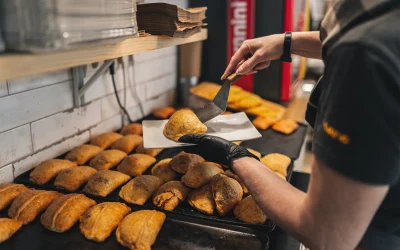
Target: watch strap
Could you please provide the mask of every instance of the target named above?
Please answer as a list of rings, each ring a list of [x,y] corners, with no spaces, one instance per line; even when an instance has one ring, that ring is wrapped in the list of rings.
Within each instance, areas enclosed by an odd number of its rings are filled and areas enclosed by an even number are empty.
[[[292,34],[292,33],[293,32],[286,32],[285,34],[283,48],[283,53],[281,57],[281,61],[286,62],[292,62],[291,53]]]

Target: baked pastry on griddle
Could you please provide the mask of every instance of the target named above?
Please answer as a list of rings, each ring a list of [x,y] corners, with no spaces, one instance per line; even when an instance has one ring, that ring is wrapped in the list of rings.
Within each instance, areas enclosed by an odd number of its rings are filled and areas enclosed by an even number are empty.
[[[122,187],[119,193],[120,198],[129,203],[140,205],[143,205],[160,187],[164,183],[161,179],[155,176],[149,175],[141,175],[143,176],[138,176],[131,180],[126,185]]]
[[[257,151],[250,148],[247,148],[248,151],[254,155],[259,159],[261,159],[262,156],[260,152]]]
[[[23,224],[27,224],[33,221],[36,217],[38,215],[43,211],[56,199],[63,195],[55,191],[33,190],[27,190],[29,191],[22,192],[12,203],[8,211],[9,217],[15,219],[19,220],[23,222]]]
[[[211,162],[204,162],[190,167],[186,173],[182,178],[181,181],[187,186],[193,188],[198,188],[206,184],[210,183],[215,175],[219,174],[224,173],[221,166],[218,164]]]
[[[225,175],[236,180],[241,186],[243,190],[243,194],[246,195],[250,192],[249,191],[245,186],[244,183],[240,180],[239,176],[238,176],[231,171],[230,170],[226,170],[225,173]]]
[[[79,165],[83,165],[98,154],[103,151],[103,149],[99,147],[94,145],[84,144],[73,149],[66,155],[65,159],[75,162]]]
[[[111,146],[112,149],[115,149],[120,150],[128,154],[134,150],[143,140],[142,136],[138,135],[125,135],[125,136],[121,138],[114,142]]]
[[[59,188],[72,192],[76,191],[76,190],[90,179],[92,175],[94,175],[97,171],[97,170],[91,167],[87,166],[81,166],[77,167],[64,170],[59,174],[57,176],[54,182],[54,185]]]
[[[276,122],[276,119],[272,119],[268,117],[257,116],[252,122],[252,123],[257,129],[264,130],[268,129],[271,126]]]
[[[178,141],[181,136],[188,134],[202,134],[206,132],[207,128],[198,118],[193,111],[187,109],[183,109],[174,113],[170,118],[168,122],[164,128],[164,135],[171,140]]]
[[[274,172],[278,173],[285,177],[286,179],[287,175],[287,169],[291,163],[291,159],[288,157],[282,154],[276,153],[265,155],[260,161]]]
[[[214,214],[215,208],[215,203],[212,192],[212,184],[208,184],[204,186],[203,185],[200,189],[196,189],[190,192],[187,199],[189,204],[196,209],[201,212],[205,214],[210,215]]]
[[[23,192],[28,190],[28,188],[22,184],[18,184],[8,183],[6,184],[0,184],[0,211],[1,211],[8,207],[19,194]]]
[[[138,147],[137,147],[135,151],[136,151],[136,153],[142,154],[146,154],[150,156],[155,157],[164,150],[162,149],[145,149],[143,143],[144,142],[140,143]]]
[[[108,170],[119,164],[127,155],[125,152],[119,150],[113,149],[109,150],[107,150],[100,153],[96,156],[90,161],[90,166],[95,169],[99,171],[100,170]]]
[[[59,159],[50,159],[52,160],[47,160],[41,163],[36,167],[34,169],[30,174],[30,180],[35,183],[38,184],[44,184],[48,182],[56,176],[62,171],[69,168],[76,167],[78,163],[67,160]]]
[[[159,177],[163,182],[167,182],[178,179],[178,173],[173,170],[172,169],[169,164],[172,159],[173,158],[166,158],[168,159],[164,159],[155,164],[151,171],[152,175]]]
[[[182,151],[174,157],[172,159],[170,163],[170,167],[175,171],[182,174],[185,174],[189,168],[198,164],[205,162],[205,161],[201,156],[194,154],[187,153]]]
[[[84,187],[83,192],[96,196],[106,197],[108,195],[117,188],[129,180],[131,178],[127,175],[117,171],[107,170],[103,170],[99,171],[92,176]]]
[[[0,244],[6,241],[10,238],[12,237],[12,235],[16,233],[21,227],[23,223],[21,221],[14,219],[4,218],[0,218]]]
[[[142,135],[142,124],[138,123],[132,123],[127,125],[122,128],[121,133],[123,135],[127,135],[131,134],[136,135]]]
[[[243,191],[239,183],[235,179],[230,178],[223,174],[219,174],[214,177],[212,184],[212,191],[213,195],[216,205],[216,209],[219,215],[224,216],[234,207],[242,200],[243,195]]]
[[[130,214],[124,218],[118,227],[116,231],[116,237],[118,242],[122,245],[130,249],[135,250],[151,250],[151,246],[153,245],[156,240],[158,234],[162,227],[166,217],[164,213],[153,210],[141,210]]]
[[[122,135],[114,132],[107,132],[109,133],[104,133],[94,137],[95,138],[92,138],[90,143],[91,145],[95,145],[103,149],[104,150],[108,148],[117,140],[123,137]]]
[[[162,119],[167,119],[171,117],[176,111],[176,109],[172,107],[162,107],[155,110],[154,110],[152,114],[157,118]]]
[[[86,211],[88,209],[96,204],[94,200],[88,198],[82,194],[67,194],[55,200],[47,209],[41,216],[41,224],[48,230],[60,233],[67,231],[73,226]]]
[[[252,196],[250,195],[240,201],[234,210],[234,216],[241,221],[251,224],[263,224],[267,221],[267,217],[266,215],[256,203]]]
[[[138,176],[143,174],[150,166],[156,162],[155,158],[145,154],[133,154],[126,157],[125,158],[117,168],[118,170],[119,171],[130,176]]]
[[[276,131],[287,135],[291,134],[297,129],[299,125],[295,121],[291,120],[281,120],[277,122],[272,126],[272,129]]]
[[[171,211],[173,211],[181,202],[185,200],[187,196],[190,191],[190,188],[189,188],[184,185],[179,181],[171,181],[162,185],[154,196],[153,199],[153,204],[158,207],[164,210]]]
[[[131,212],[131,208],[126,205],[122,203],[116,202],[103,202],[92,207],[87,210],[80,218],[80,230],[83,235],[87,239],[99,242],[106,240],[117,227],[125,216]]]

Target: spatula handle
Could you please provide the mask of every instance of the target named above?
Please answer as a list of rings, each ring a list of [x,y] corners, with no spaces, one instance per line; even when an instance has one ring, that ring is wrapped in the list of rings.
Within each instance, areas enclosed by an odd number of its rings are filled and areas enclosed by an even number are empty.
[[[235,73],[232,74],[227,77],[227,80],[229,80],[231,84],[237,81],[242,75],[239,75]]]

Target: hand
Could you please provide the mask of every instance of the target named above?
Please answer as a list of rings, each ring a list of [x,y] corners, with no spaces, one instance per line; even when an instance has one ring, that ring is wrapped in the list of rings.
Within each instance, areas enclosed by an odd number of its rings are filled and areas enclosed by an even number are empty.
[[[270,61],[278,59],[282,56],[283,52],[284,34],[275,34],[277,35],[272,35],[249,40],[244,41],[241,46],[231,59],[231,60],[222,77],[221,76],[221,80],[227,78],[230,74],[235,72],[235,69],[239,66],[237,73],[242,75],[249,74],[257,70],[261,70],[266,68],[270,66]],[[252,56],[250,58],[246,60],[248,56]]]
[[[237,145],[224,139],[207,135],[192,134],[183,136],[178,140],[181,142],[195,144],[199,145],[197,146],[184,148],[186,152],[195,153],[205,158],[209,161],[215,162],[230,167],[233,159],[244,157],[253,157],[258,160],[258,158],[252,154],[245,148]]]

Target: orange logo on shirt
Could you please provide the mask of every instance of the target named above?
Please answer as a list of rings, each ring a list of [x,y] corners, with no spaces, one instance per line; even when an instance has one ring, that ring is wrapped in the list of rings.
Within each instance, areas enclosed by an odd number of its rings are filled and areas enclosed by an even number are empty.
[[[332,139],[337,140],[341,143],[344,144],[348,144],[350,143],[350,139],[348,135],[346,134],[344,134],[333,128],[326,122],[323,123],[323,128],[326,134],[330,136]]]

